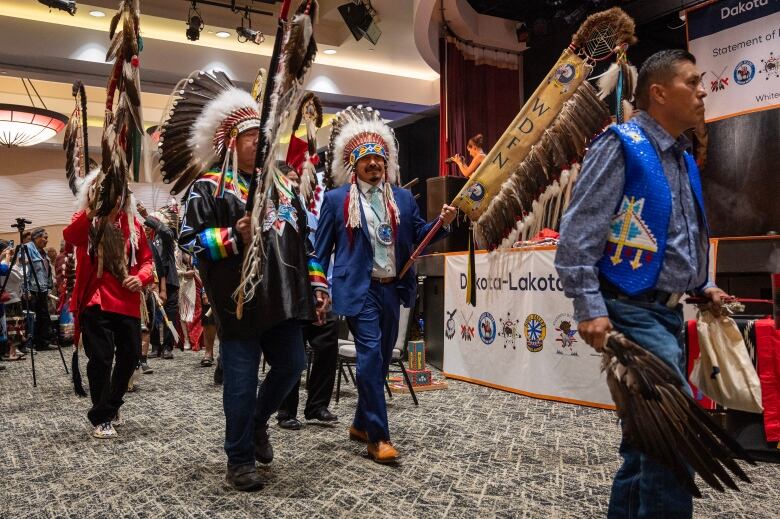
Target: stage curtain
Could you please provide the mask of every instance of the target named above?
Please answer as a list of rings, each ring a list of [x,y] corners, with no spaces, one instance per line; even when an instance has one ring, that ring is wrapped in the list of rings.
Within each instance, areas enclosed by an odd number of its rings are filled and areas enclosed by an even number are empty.
[[[487,153],[504,132],[521,107],[520,55],[488,50],[470,45],[451,36],[440,39],[441,88],[440,135],[440,176],[461,175],[456,165],[445,163],[446,158],[458,153],[468,160],[466,145],[469,138],[479,133],[484,136],[484,149]]]

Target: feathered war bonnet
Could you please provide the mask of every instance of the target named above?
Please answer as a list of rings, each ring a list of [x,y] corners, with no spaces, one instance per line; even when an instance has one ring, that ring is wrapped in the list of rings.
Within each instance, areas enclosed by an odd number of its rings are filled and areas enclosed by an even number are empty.
[[[380,113],[369,107],[358,106],[348,108],[338,113],[332,123],[332,130],[329,143],[326,165],[326,184],[328,188],[337,187],[349,182],[351,186],[344,206],[346,226],[349,230],[361,227],[360,212],[360,195],[357,184],[356,167],[358,160],[369,155],[381,156],[385,160],[384,197],[387,211],[390,216],[394,234],[401,218],[391,188],[399,183],[398,147],[393,130],[381,119]]]
[[[202,71],[195,71],[177,85],[169,100],[169,107],[164,115],[165,119],[161,125],[159,147],[159,168],[165,183],[176,182],[170,192],[175,194],[181,191],[215,163],[221,161],[221,177],[215,196],[223,195],[225,175],[230,166],[235,175],[237,168],[236,139],[242,132],[260,128],[260,107],[256,99],[249,93],[236,87],[224,72],[216,71],[212,74]]]

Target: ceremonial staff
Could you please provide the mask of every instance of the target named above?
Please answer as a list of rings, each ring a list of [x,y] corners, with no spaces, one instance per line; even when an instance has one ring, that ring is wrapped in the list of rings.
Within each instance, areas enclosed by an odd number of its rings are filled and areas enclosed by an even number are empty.
[[[271,143],[267,138],[264,130],[270,114],[272,92],[274,91],[275,82],[279,80],[277,73],[279,65],[285,27],[291,1],[284,0],[280,9],[276,34],[269,69],[269,82],[263,93],[259,139],[256,153],[255,164],[251,177],[246,205],[246,215],[250,215],[254,201],[255,193],[261,175],[265,175],[265,171],[261,171]],[[237,318],[241,319],[243,314],[244,290],[239,290],[236,311]]]

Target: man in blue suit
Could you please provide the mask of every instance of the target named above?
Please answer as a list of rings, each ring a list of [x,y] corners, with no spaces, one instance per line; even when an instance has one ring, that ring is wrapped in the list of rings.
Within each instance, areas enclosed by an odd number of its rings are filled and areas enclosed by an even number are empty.
[[[358,403],[353,423],[349,430],[350,439],[367,443],[369,456],[376,462],[387,463],[397,460],[398,452],[390,442],[384,390],[384,385],[398,333],[400,305],[410,306],[414,300],[416,277],[412,268],[400,281],[397,275],[417,245],[434,225],[422,220],[415,199],[409,191],[397,187],[398,179],[397,147],[393,132],[373,110],[349,108],[337,116],[331,137],[327,173],[334,184],[345,184],[325,193],[316,238],[317,259],[326,271],[335,253],[331,286],[333,313],[345,316],[354,337],[357,354]],[[456,216],[456,208],[444,204],[440,218],[447,227]],[[317,291],[318,312],[324,312],[330,302],[328,292]],[[442,238],[448,232],[443,229],[435,238]]]

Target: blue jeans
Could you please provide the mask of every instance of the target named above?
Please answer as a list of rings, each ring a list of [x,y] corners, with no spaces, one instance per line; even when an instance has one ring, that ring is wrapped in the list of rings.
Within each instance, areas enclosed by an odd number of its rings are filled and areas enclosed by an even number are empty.
[[[630,446],[624,436],[619,451],[624,461],[614,478],[607,517],[613,519],[655,518],[672,519],[692,518],[693,508],[692,496],[677,480],[672,472]],[[685,390],[692,394],[686,380],[683,338],[683,321],[681,308],[670,309],[660,304],[611,299],[604,295],[610,319],[615,329],[657,356],[673,369],[684,383]]]
[[[228,466],[254,464],[254,432],[256,427],[263,427],[298,380],[306,364],[301,324],[295,320],[288,320],[267,331],[257,339],[233,339],[222,342],[220,346],[221,357],[224,371],[223,402],[226,424],[224,448],[228,458]],[[270,368],[258,390],[258,372],[261,350]]]
[[[390,440],[384,386],[398,332],[400,308],[400,300],[395,283],[382,284],[372,281],[363,307],[356,316],[348,317],[347,321],[354,338],[357,353],[356,380],[358,391],[358,400],[353,425],[357,430],[366,431],[369,441]]]

